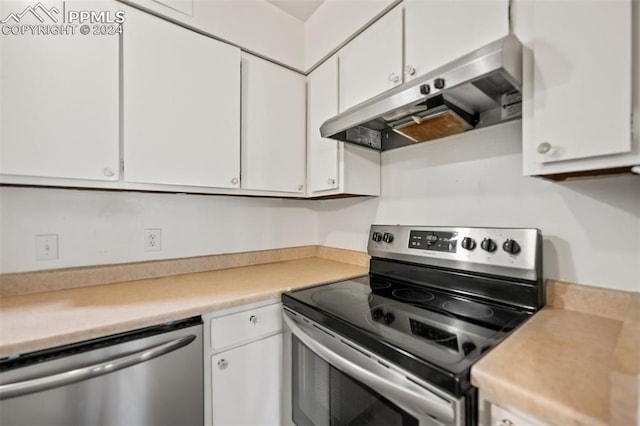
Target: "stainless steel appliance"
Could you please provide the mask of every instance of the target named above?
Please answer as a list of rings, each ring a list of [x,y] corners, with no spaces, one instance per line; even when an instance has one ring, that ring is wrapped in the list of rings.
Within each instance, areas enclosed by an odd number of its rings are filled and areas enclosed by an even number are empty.
[[[514,35],[508,35],[428,73],[387,91],[347,110],[323,123],[320,129],[321,136],[361,145],[378,150],[386,150],[438,138],[473,129],[492,125],[521,117],[522,55],[522,45]]]
[[[3,426],[22,425],[154,425],[202,425],[204,420],[202,318],[196,317],[76,344],[0,360],[0,422]]]
[[[283,294],[285,333],[285,415],[290,423],[298,425],[472,425],[477,423],[477,390],[470,384],[470,371],[473,364],[544,305],[541,256],[541,235],[537,229],[512,229],[373,225],[370,232],[368,250],[372,257],[368,276]]]

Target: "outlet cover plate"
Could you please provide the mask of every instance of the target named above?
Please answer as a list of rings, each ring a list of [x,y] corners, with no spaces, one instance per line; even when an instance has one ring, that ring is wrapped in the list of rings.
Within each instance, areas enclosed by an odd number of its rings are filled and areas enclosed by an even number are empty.
[[[58,259],[58,234],[48,234],[46,235],[36,235],[36,261],[47,260],[53,260]]]
[[[162,251],[162,230],[159,228],[148,228],[144,230],[144,251]]]

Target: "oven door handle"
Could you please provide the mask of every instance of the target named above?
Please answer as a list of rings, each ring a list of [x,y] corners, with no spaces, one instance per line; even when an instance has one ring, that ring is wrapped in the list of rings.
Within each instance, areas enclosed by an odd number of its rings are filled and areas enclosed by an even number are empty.
[[[324,332],[314,327],[299,323],[285,312],[284,321],[294,335],[311,350],[331,365],[368,386],[397,405],[405,411],[422,416],[426,415],[448,423],[453,423],[455,419],[455,410],[452,403],[411,381],[404,375],[399,374],[384,366],[374,362],[365,367],[350,359],[347,353],[341,353],[340,348],[328,348],[326,343],[330,343],[324,338]],[[323,340],[322,344],[317,340]],[[355,349],[349,349],[355,353]]]

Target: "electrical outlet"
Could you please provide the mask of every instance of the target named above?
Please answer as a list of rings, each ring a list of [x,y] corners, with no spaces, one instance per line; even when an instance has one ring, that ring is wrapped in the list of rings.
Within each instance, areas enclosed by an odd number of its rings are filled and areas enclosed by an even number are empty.
[[[144,229],[144,251],[162,251],[162,230],[159,228],[155,228],[153,229]]]
[[[36,235],[36,260],[53,260],[58,259],[58,234],[50,234],[48,235]]]

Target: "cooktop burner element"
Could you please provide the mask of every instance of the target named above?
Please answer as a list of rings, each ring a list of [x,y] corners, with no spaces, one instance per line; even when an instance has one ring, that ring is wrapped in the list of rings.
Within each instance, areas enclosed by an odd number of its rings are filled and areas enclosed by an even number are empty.
[[[461,396],[471,392],[470,371],[473,364],[545,304],[541,268],[541,236],[537,229],[520,229],[394,226],[373,225],[371,229],[368,250],[371,257],[368,276],[287,293],[282,298],[285,310],[320,324],[345,341],[350,341],[451,394]],[[518,245],[519,250],[510,250],[506,240]]]
[[[326,306],[330,307],[335,306],[348,306],[358,302],[362,296],[358,289],[333,288],[329,287],[316,292],[311,297],[315,302],[322,306]]]
[[[481,319],[491,317],[494,315],[494,311],[488,306],[477,303],[466,301],[451,301],[449,302],[445,302],[442,307],[449,312],[466,317]]]
[[[392,286],[391,282],[385,281],[371,281],[370,284],[370,288],[373,290],[380,290],[388,288]]]
[[[433,300],[435,296],[431,293],[427,291],[411,289],[404,288],[402,289],[397,289],[392,291],[392,294],[394,297],[403,301],[416,302],[427,302]]]

